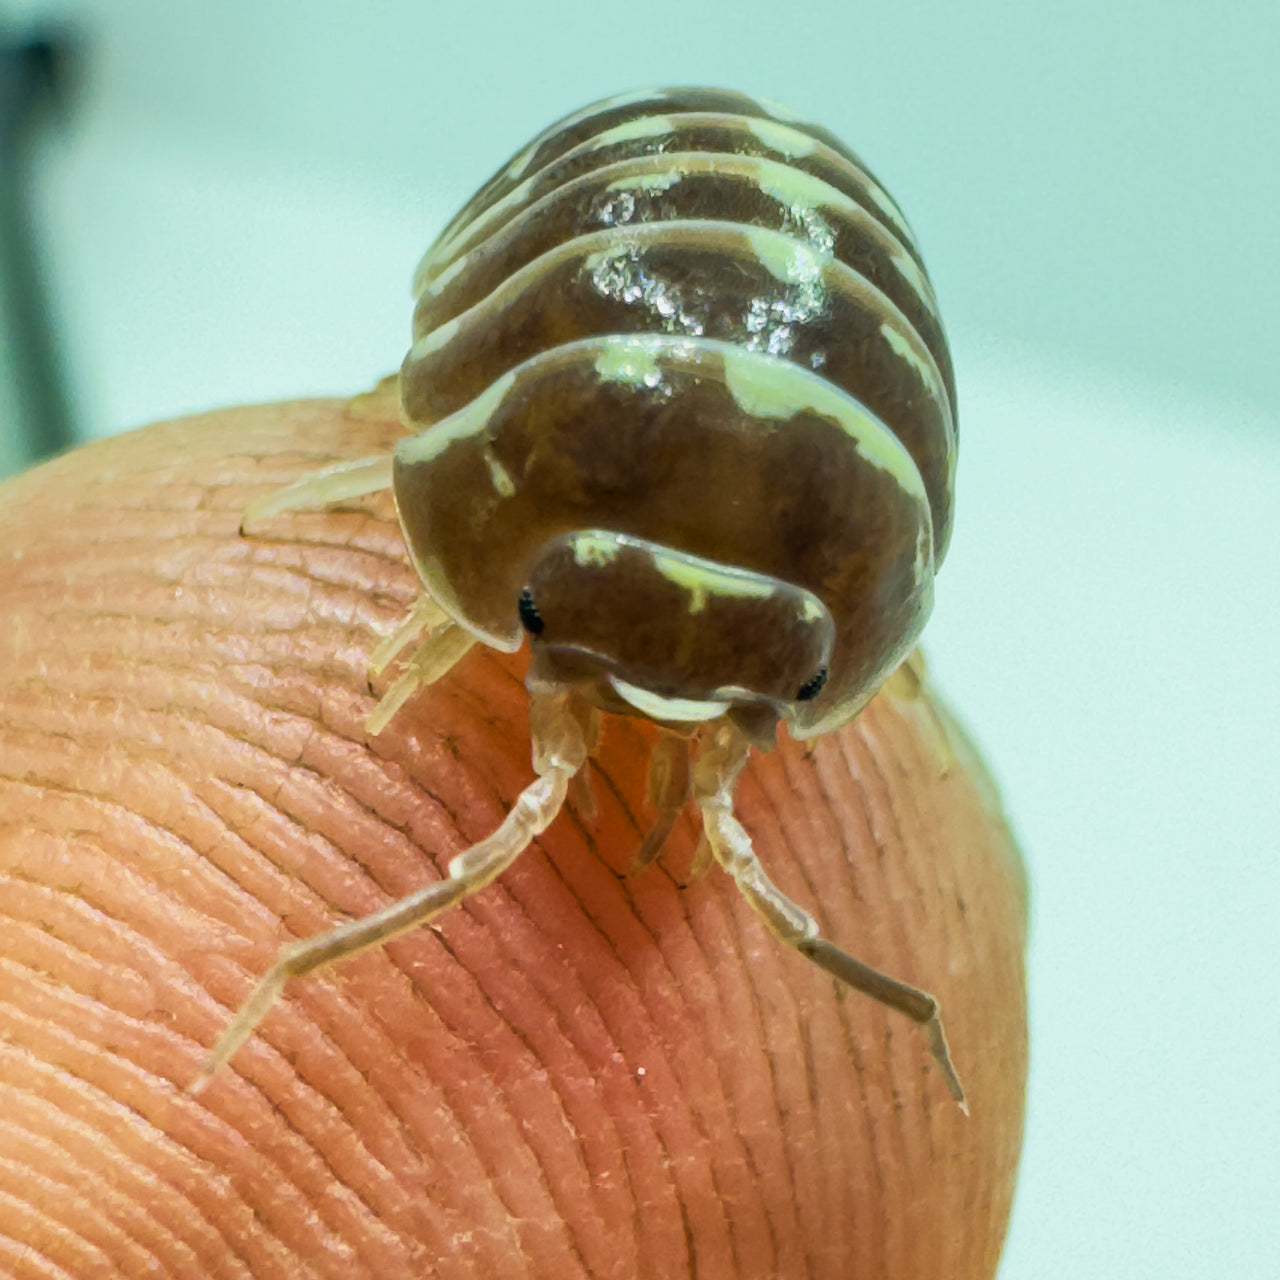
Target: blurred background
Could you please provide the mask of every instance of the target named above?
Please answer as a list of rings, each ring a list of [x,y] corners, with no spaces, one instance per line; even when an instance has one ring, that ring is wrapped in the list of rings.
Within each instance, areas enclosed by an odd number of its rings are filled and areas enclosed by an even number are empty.
[[[651,0],[645,5],[409,2],[66,0],[0,5],[0,475],[74,441],[232,402],[359,391],[398,365],[408,342],[408,275],[436,230],[478,183],[550,120],[596,98],[646,84],[713,83],[777,98],[850,140],[906,208],[925,249],[956,349],[963,444],[956,533],[927,640],[933,670],[990,757],[1030,863],[1034,896],[1031,966],[1033,1057],[1026,1151],[1002,1280],[1274,1275],[1280,1154],[1278,979],[1280,694],[1276,510],[1280,505],[1280,6],[1269,0],[1198,6],[1152,0],[1058,3],[802,0],[788,10],[754,0]]]

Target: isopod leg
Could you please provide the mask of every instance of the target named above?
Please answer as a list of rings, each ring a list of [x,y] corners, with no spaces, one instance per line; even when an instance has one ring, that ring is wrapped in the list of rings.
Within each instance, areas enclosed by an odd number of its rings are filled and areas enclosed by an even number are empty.
[[[746,740],[731,726],[721,726],[703,750],[693,766],[693,793],[702,815],[706,840],[716,861],[732,876],[742,893],[775,934],[839,980],[912,1019],[922,1027],[928,1047],[954,1100],[967,1112],[963,1090],[950,1055],[936,998],[891,978],[863,964],[820,937],[816,921],[772,884],[760,863],[746,831],[733,814],[733,791],[749,750]]]
[[[391,661],[423,631],[432,631],[448,620],[448,616],[425,590],[418,598],[407,616],[397,629],[382,640],[370,655],[368,670],[370,677],[379,675]]]
[[[647,788],[649,802],[656,812],[656,816],[631,864],[630,874],[637,874],[650,865],[659,855],[688,798],[690,778],[688,740],[664,732],[655,743],[650,754]]]
[[[248,505],[244,512],[241,523],[241,533],[252,524],[285,511],[303,508],[323,508],[355,497],[390,488],[392,484],[393,455],[388,453],[376,457],[348,461],[312,472]]]
[[[822,938],[816,936],[793,943],[799,951],[836,978],[891,1008],[903,1013],[921,1026],[927,1046],[938,1065],[953,1099],[968,1113],[963,1090],[950,1055],[937,1000],[927,993],[891,978],[855,959]]]
[[[701,834],[692,859],[688,874],[688,880],[691,884],[705,877],[715,863],[715,857],[704,829]]]
[[[366,721],[366,730],[372,736],[379,734],[395,714],[415,692],[434,683],[450,670],[476,642],[468,631],[447,621],[423,642],[409,659],[405,669],[388,688]]]
[[[518,796],[509,813],[493,834],[450,860],[447,878],[427,886],[375,914],[286,947],[255,988],[211,1050],[192,1089],[197,1092],[253,1032],[280,995],[286,982],[383,943],[424,923],[484,887],[502,873],[553,820],[562,807],[570,781],[585,761],[586,753],[579,725],[566,695],[547,695],[544,705],[531,705],[531,725],[534,736],[535,780]]]
[[[591,780],[591,771],[584,767],[575,776],[571,785],[570,798],[580,818],[587,823],[594,821],[598,810],[597,800]],[[587,758],[596,756],[602,734],[603,712],[581,700],[574,704],[582,732]]]

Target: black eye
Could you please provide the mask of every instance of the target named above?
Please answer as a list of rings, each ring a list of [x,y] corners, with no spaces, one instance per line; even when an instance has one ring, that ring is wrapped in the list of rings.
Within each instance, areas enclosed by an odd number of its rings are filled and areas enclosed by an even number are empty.
[[[527,587],[521,591],[518,602],[518,611],[521,622],[526,631],[533,635],[540,635],[544,629],[545,624],[534,602],[531,590]]]
[[[796,701],[808,701],[814,699],[823,690],[828,678],[828,669],[824,666],[817,671],[813,676],[802,685],[796,695]]]

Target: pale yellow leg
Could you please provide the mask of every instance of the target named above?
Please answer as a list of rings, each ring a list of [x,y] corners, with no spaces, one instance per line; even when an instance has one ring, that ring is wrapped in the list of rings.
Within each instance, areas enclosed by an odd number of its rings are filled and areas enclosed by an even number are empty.
[[[575,775],[571,787],[570,798],[580,818],[587,823],[594,821],[598,810],[596,795],[591,780],[591,770],[584,768]],[[578,713],[588,759],[595,757],[602,733],[603,713],[597,708],[583,701],[578,701],[575,705]]]
[[[388,453],[375,457],[349,461],[314,471],[248,505],[242,517],[241,526],[242,533],[252,524],[285,511],[306,508],[321,508],[373,492],[391,488],[393,472],[393,455]]]
[[[389,687],[366,721],[366,730],[372,737],[381,732],[396,713],[415,692],[434,683],[442,677],[462,658],[475,642],[475,638],[464,629],[451,622],[447,622],[435,630],[417,649],[408,661],[405,669]]]
[[[691,860],[688,876],[689,882],[694,882],[705,877],[715,863],[715,857],[704,828]]]
[[[586,752],[579,724],[566,693],[537,696],[530,707],[535,779],[522,793],[494,834],[450,860],[447,878],[429,885],[373,915],[287,947],[255,988],[213,1047],[191,1089],[197,1093],[249,1037],[278,998],[287,981],[383,943],[426,922],[488,884],[510,866],[536,836],[546,829],[562,807],[570,780],[585,762]]]
[[[950,1056],[936,999],[926,993],[895,980],[861,963],[819,936],[816,920],[782,893],[767,876],[754,851],[749,836],[733,814],[733,792],[749,751],[747,740],[731,725],[720,725],[693,765],[692,791],[702,815],[707,842],[716,861],[732,876],[744,896],[775,934],[839,980],[912,1019],[922,1027],[927,1046],[938,1065],[951,1096],[968,1113],[963,1091]]]
[[[662,733],[655,743],[650,754],[647,784],[648,801],[655,811],[656,816],[631,864],[630,874],[637,874],[650,865],[660,854],[689,796],[690,773],[688,740],[669,733]]]
[[[425,590],[415,602],[409,613],[399,627],[376,646],[369,659],[368,672],[371,677],[379,675],[422,631],[433,631],[448,620],[448,615]]]

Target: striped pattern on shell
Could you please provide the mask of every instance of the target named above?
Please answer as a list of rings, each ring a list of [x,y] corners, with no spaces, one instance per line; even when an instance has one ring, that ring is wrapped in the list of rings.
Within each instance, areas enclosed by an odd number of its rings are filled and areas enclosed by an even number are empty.
[[[954,374],[932,287],[905,217],[858,157],[825,130],[736,92],[700,88],[651,91],[614,97],[567,117],[540,135],[480,189],[428,250],[415,276],[414,344],[400,373],[404,415],[421,431],[397,449],[395,491],[410,548],[427,587],[460,624],[490,645],[514,650],[523,639],[516,605],[540,547],[574,530],[604,529],[800,587],[823,602],[836,625],[829,680],[819,696],[784,711],[793,732],[810,737],[854,715],[911,647],[932,607],[932,578],[949,541],[956,449]]]

